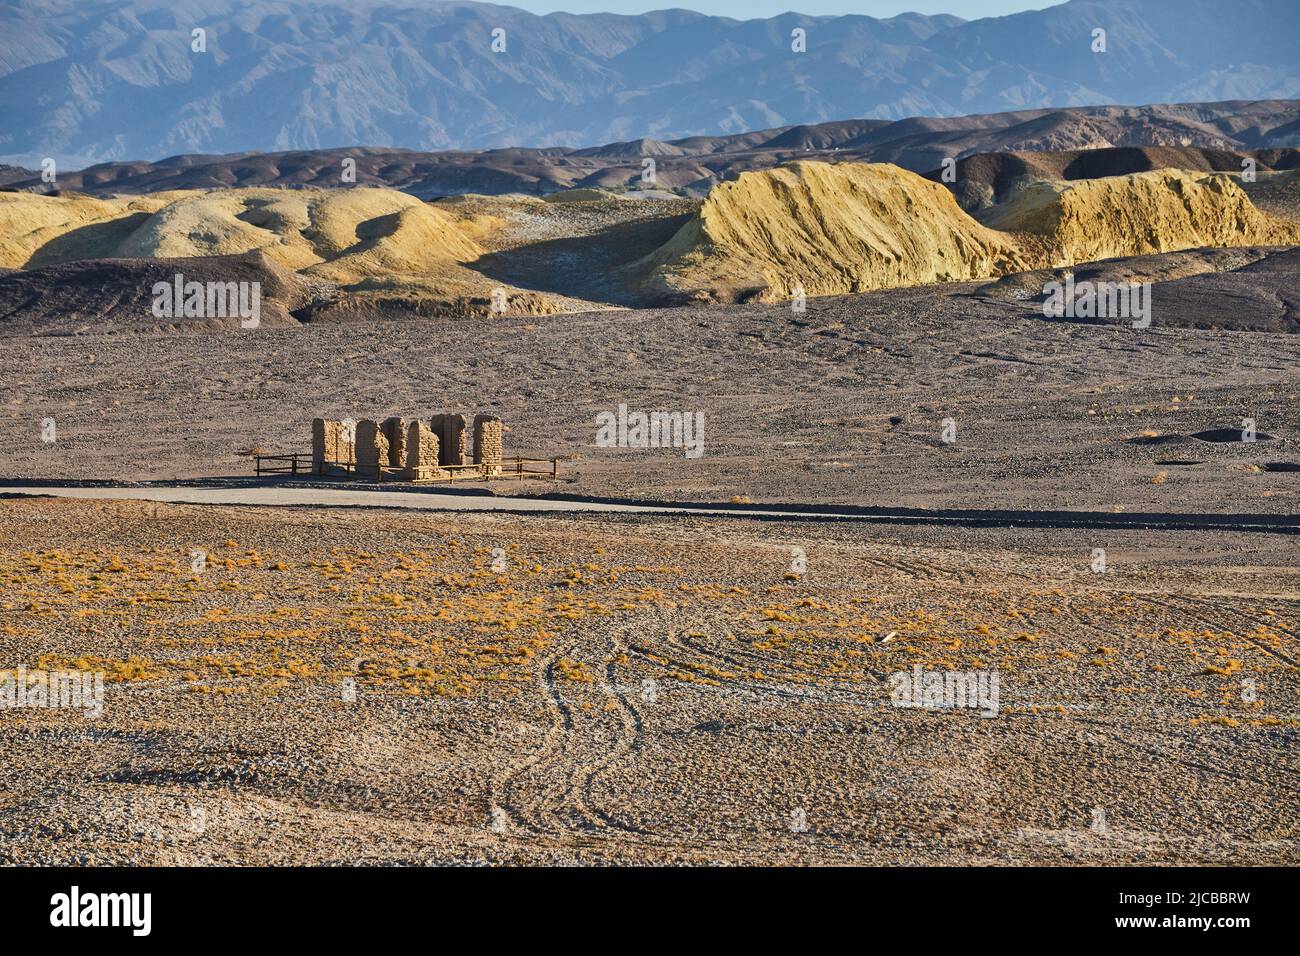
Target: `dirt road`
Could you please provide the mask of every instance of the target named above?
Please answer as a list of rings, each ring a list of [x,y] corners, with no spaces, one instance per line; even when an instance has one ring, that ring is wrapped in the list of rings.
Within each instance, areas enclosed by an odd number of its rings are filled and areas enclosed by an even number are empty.
[[[508,514],[590,514],[695,515],[744,519],[831,520],[909,524],[946,524],[987,527],[1111,528],[1118,529],[1156,528],[1183,531],[1226,530],[1300,534],[1300,516],[1235,514],[1142,513],[1134,514],[1075,511],[955,510],[932,511],[917,509],[796,504],[770,507],[687,504],[668,502],[637,503],[580,498],[448,494],[429,489],[414,491],[354,489],[332,487],[244,485],[228,487],[61,485],[0,485],[0,498],[45,496],[105,500],[131,500],[212,505],[245,505],[294,507],[385,508],[459,512],[469,511]]]

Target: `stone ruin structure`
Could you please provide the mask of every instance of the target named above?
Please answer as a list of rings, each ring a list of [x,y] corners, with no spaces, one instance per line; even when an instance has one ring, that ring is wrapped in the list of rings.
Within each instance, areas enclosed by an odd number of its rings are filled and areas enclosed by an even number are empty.
[[[363,420],[357,423],[355,433],[355,462],[357,476],[377,479],[381,477],[381,467],[389,467],[389,440],[378,423],[368,420]]]
[[[439,464],[453,466],[468,464],[467,455],[468,434],[466,416],[458,413],[445,413],[432,416],[430,426],[438,440],[440,450],[439,455]]]
[[[359,477],[377,480],[383,476],[384,469],[400,469],[406,467],[406,456],[408,423],[400,418],[388,418],[381,422],[362,420],[357,422],[355,428],[355,473]],[[313,473],[321,474],[317,455],[317,446],[313,443]],[[327,463],[331,460],[326,456],[323,461]],[[326,422],[327,431],[330,423]]]
[[[383,420],[336,421],[316,418],[312,426],[312,474],[320,476],[354,476],[375,481],[388,477],[404,480],[448,479],[459,473],[476,470],[484,478],[501,476],[502,471],[504,426],[499,417],[485,414],[474,415],[472,433],[466,416],[458,413],[440,413],[427,420],[406,420],[396,417]]]
[[[503,436],[504,428],[500,419],[494,416],[480,414],[475,416],[473,432],[473,462],[482,465],[485,477],[500,476],[503,457]]]
[[[405,468],[400,476],[406,480],[422,480],[449,477],[449,473],[440,467],[440,459],[439,438],[427,423],[418,420],[410,423],[407,432]]]
[[[350,421],[335,421],[315,419],[312,427],[313,473],[317,475],[334,474],[344,474],[350,466],[355,465],[355,423]]]

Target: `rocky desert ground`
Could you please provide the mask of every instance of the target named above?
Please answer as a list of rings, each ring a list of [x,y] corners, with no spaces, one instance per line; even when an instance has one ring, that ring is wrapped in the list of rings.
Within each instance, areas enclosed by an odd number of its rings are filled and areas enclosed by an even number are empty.
[[[93,669],[106,674],[102,711],[11,709],[1,725],[0,857],[8,864],[454,863],[1293,864],[1296,859],[1297,566],[1289,535],[987,530],[694,518],[537,518],[18,499],[2,501],[3,655],[46,669]],[[889,676],[918,668],[998,672],[997,715],[895,706]],[[1099,540],[1109,548],[1105,574],[1089,566]]]
[[[703,306],[502,319],[351,321],[231,333],[5,336],[0,341],[0,474],[11,479],[149,480],[252,475],[251,450],[309,452],[312,417],[366,418],[474,409],[499,414],[507,425],[506,454],[562,458],[559,486],[494,483],[497,493],[554,491],[654,499],[861,504],[940,508],[1052,508],[1203,513],[1294,513],[1295,476],[1300,465],[1300,340],[1295,335],[1295,254],[1230,251],[1238,263],[1262,257],[1234,272],[1208,271],[1154,285],[1152,328],[1043,320],[1040,307],[991,284],[957,284],[810,300],[804,314],[780,305]],[[596,448],[597,415],[622,403],[634,409],[702,412],[704,454],[688,459],[682,448]],[[1177,267],[1183,273],[1205,267],[1199,254]],[[55,422],[57,441],[41,440],[46,418]],[[1247,418],[1255,422],[1255,441],[1242,441]],[[945,419],[953,424],[955,441],[944,442]]]

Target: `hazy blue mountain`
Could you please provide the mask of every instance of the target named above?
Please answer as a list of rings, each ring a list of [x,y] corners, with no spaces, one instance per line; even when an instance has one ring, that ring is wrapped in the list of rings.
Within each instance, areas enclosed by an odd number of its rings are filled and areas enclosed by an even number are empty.
[[[331,148],[358,144],[428,149],[563,145],[721,135],[849,118],[888,119],[1097,104],[1295,97],[1300,94],[1300,2],[1283,0],[1076,0],[1047,10],[967,22],[950,16],[811,17],[794,14],[744,22],[674,9],[641,15],[538,16],[500,5],[402,0],[4,0],[0,10],[0,159],[35,166],[44,155],[75,165],[114,159],[155,159],[172,154]],[[191,52],[191,29],[207,31],[207,52]],[[807,32],[807,53],[791,52],[791,30]],[[1107,52],[1091,52],[1092,30],[1106,29]],[[506,53],[492,52],[493,29],[505,29]]]

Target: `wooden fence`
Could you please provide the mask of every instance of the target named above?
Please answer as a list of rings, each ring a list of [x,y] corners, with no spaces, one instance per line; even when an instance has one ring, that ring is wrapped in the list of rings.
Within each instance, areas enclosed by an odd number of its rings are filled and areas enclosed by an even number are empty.
[[[293,453],[282,455],[255,455],[255,474],[259,476],[266,474],[311,474],[312,468],[312,458],[311,454]]]
[[[528,478],[549,479],[554,480],[558,478],[558,459],[554,458],[546,459],[534,459],[515,456],[503,458],[500,477],[506,479],[522,480]],[[543,468],[530,468],[530,464],[547,466]]]
[[[366,474],[361,473],[356,462],[324,462],[324,477],[341,477],[347,480],[363,479],[408,481],[412,483],[533,479],[558,480],[558,458],[540,459],[515,456],[502,458],[500,474],[488,475],[484,466],[479,464],[441,465],[440,469],[448,474],[444,476],[414,480],[403,478],[404,469],[383,465],[378,467],[376,475],[368,468]],[[312,456],[306,453],[287,453],[272,455],[254,454],[255,475],[314,475]]]

